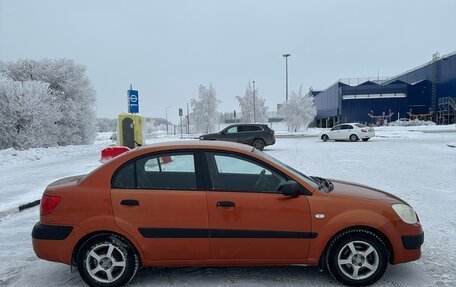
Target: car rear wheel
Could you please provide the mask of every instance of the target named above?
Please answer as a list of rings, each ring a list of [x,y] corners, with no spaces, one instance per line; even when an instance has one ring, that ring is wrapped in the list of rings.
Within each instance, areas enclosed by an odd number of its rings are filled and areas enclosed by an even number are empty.
[[[252,144],[252,146],[261,151],[263,150],[265,146],[265,142],[261,139],[255,139]]]
[[[367,141],[371,138],[364,138],[366,139],[361,139],[366,142]]]
[[[388,263],[388,252],[385,244],[377,235],[369,231],[360,229],[345,231],[332,240],[327,252],[326,267],[334,278],[344,284],[352,286],[364,286],[373,284],[382,277],[386,270]]]
[[[89,286],[104,287],[111,287],[124,286],[129,283],[136,273],[139,266],[139,258],[134,249],[128,241],[119,236],[112,234],[99,234],[89,239],[81,246],[77,258],[78,269],[81,277]]]
[[[358,137],[354,134],[350,135],[350,139],[349,137],[350,141],[354,142],[358,141]]]
[[[325,142],[329,140],[329,138],[326,134],[322,136],[321,139]]]

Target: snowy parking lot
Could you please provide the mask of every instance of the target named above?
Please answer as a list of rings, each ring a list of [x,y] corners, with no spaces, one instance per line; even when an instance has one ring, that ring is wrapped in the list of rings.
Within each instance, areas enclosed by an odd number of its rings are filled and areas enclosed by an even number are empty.
[[[429,128],[408,128],[402,127],[377,129],[377,137],[368,142],[322,142],[316,137],[296,137],[278,138],[276,144],[264,150],[271,155],[309,175],[314,175],[357,182],[384,190],[399,196],[413,206],[420,217],[425,233],[422,258],[418,261],[389,267],[385,275],[375,286],[456,286],[456,149],[449,144],[456,142],[456,126],[449,129]],[[3,199],[0,206],[0,286],[85,286],[77,273],[70,273],[70,268],[66,265],[39,260],[33,252],[30,233],[39,216],[39,208],[35,207],[18,213],[12,212],[18,205],[40,198],[44,187],[57,178],[88,172],[99,165],[100,149],[109,143],[109,136],[101,135],[93,145],[40,149],[18,152],[10,150],[0,151],[0,193]],[[140,270],[130,286],[326,286],[339,284],[328,275],[313,267],[291,266],[287,267],[259,267],[163,268],[159,269],[151,268]],[[149,142],[169,140],[174,138],[159,138]]]

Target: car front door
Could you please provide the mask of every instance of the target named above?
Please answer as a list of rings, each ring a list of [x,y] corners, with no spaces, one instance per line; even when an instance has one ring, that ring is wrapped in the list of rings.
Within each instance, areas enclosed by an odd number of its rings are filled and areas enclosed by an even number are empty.
[[[114,175],[111,192],[111,198],[115,221],[118,226],[137,240],[143,250],[146,260],[197,260],[209,258],[209,248],[208,217],[206,199],[206,192],[201,189],[201,172],[197,163],[197,152],[187,151],[189,152],[174,152],[146,155],[121,166]]]
[[[222,136],[221,134],[220,140],[226,141],[237,142],[238,140],[238,126],[232,126],[228,127],[222,131]]]
[[[206,152],[207,163],[210,175],[212,190],[207,193],[207,199],[209,215],[210,239],[210,256],[214,259],[306,259],[310,243],[312,237],[309,205],[306,196],[287,197],[276,191],[278,187],[287,180],[286,176],[266,165],[244,155],[234,153],[214,152]]]
[[[334,127],[330,130],[329,134],[329,138],[333,140],[340,140],[341,138],[341,128],[342,126],[340,125],[335,127]]]

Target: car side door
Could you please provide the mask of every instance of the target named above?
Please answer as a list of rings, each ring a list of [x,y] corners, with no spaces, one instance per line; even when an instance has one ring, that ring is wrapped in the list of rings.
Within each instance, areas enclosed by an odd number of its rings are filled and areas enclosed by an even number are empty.
[[[234,125],[236,126],[230,126],[224,129],[220,137],[220,140],[234,142],[238,142],[238,126]]]
[[[340,133],[340,139],[344,140],[348,140],[353,131],[353,127],[352,126],[348,124],[343,124]]]
[[[266,164],[247,156],[235,153],[229,153],[218,151],[207,151],[205,157],[212,189],[207,194],[210,234],[210,255],[212,259],[247,259],[251,260],[290,259],[303,259],[307,258],[310,243],[314,235],[311,231],[311,225],[309,205],[306,196],[287,197],[278,192],[277,188],[289,178]]]
[[[259,136],[259,131],[261,130],[262,132],[262,129],[256,126],[252,125],[242,125],[238,126],[238,142],[240,143],[247,144],[251,144],[256,137]]]
[[[333,140],[337,140],[341,139],[341,127],[343,126],[339,125],[337,126],[336,126],[332,128],[331,129],[329,133],[329,138]]]
[[[111,201],[116,225],[137,240],[144,253],[146,260],[150,261],[161,260],[204,260],[209,258],[208,217],[206,199],[206,191],[202,189],[201,172],[197,151],[171,151],[169,152],[148,154],[135,159],[122,166],[114,173],[111,191]]]

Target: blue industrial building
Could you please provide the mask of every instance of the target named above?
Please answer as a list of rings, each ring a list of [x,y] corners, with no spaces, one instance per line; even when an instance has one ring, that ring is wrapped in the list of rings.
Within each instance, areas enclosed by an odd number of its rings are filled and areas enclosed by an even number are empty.
[[[456,111],[456,52],[444,56],[434,55],[432,61],[416,68],[391,78],[382,79],[378,78],[350,79],[340,80],[325,90],[312,92],[317,110],[316,127],[331,127],[337,124],[347,122],[358,122],[368,124],[381,124],[401,118],[418,119],[430,119],[440,124],[454,123]]]

